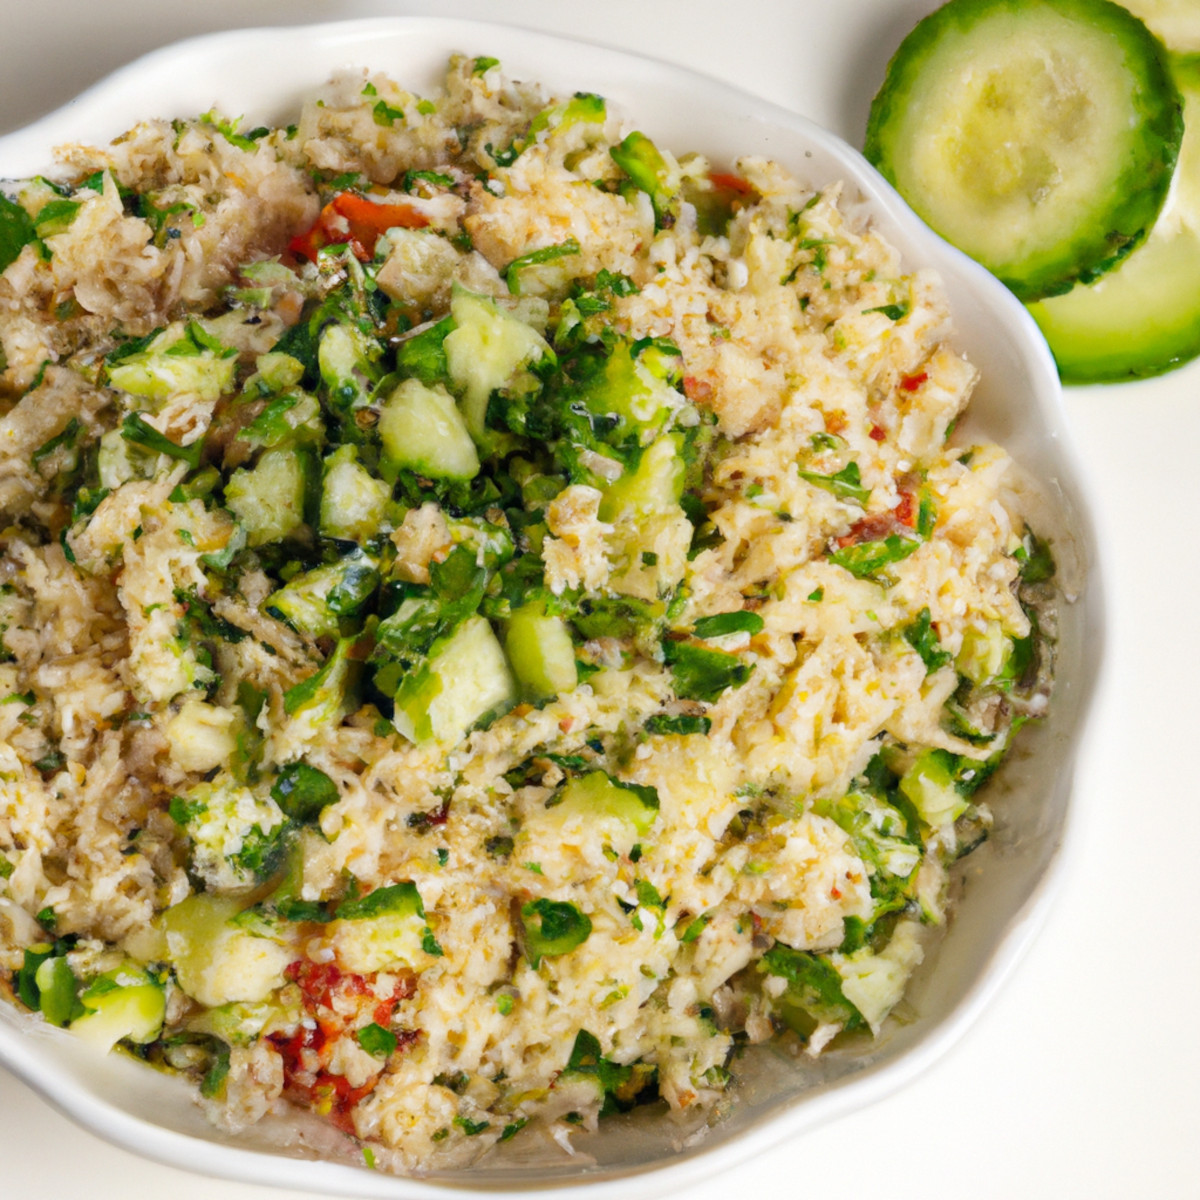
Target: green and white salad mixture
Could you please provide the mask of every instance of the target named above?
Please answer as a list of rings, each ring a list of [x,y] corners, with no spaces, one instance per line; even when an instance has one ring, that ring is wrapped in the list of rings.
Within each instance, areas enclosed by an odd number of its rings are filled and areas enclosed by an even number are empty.
[[[452,62],[444,94],[420,98],[384,76],[339,75],[285,129],[248,129],[220,114],[141,125],[105,149],[66,148],[59,177],[26,181],[0,202],[0,660],[0,977],[14,1001],[105,1049],[117,1046],[193,1079],[215,1120],[239,1129],[288,1102],[319,1114],[397,1171],[459,1165],[516,1136],[564,1138],[636,1103],[707,1114],[736,1079],[741,1048],[779,1036],[813,1054],[879,1037],[947,912],[950,865],[986,839],[991,815],[979,795],[1025,723],[1045,714],[1053,653],[1054,558],[1025,522],[1027,489],[1000,447],[949,441],[976,375],[947,345],[948,316],[935,278],[903,272],[892,248],[775,164],[748,158],[725,172],[628,131],[592,92],[550,101],[482,57]]]

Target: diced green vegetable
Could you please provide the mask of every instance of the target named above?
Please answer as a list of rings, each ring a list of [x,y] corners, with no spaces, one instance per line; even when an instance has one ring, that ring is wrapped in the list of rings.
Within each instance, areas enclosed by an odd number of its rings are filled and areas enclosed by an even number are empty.
[[[679,211],[679,185],[678,172],[671,167],[661,152],[647,136],[637,131],[631,133],[611,151],[612,158],[626,174],[636,188],[650,196],[659,227],[668,227],[674,223]]]
[[[565,621],[560,617],[546,613],[544,604],[534,601],[512,612],[505,635],[505,650],[514,674],[524,694],[532,700],[542,701],[572,690],[578,682],[575,648]]]
[[[922,543],[918,538],[894,533],[881,540],[861,542],[834,551],[828,556],[831,562],[846,569],[857,578],[869,578],[878,574],[886,567],[901,561],[916,551]]]
[[[59,1027],[67,1025],[77,1010],[77,982],[66,956],[51,956],[41,963],[35,972],[35,982],[38,990],[40,1010],[48,1022]]]
[[[702,617],[695,621],[692,631],[694,636],[701,639],[710,639],[743,632],[754,635],[762,631],[765,625],[764,619],[758,613],[743,610]]]
[[[840,979],[842,993],[876,1034],[885,1017],[900,1000],[912,971],[922,960],[922,951],[918,935],[919,923],[910,919],[898,922],[886,947],[877,953],[865,947],[849,955],[835,954],[830,960]]]
[[[646,733],[652,735],[668,735],[689,736],[693,735],[708,736],[713,721],[707,717],[684,714],[677,715],[655,714],[647,718],[644,727]]]
[[[923,607],[913,622],[903,630],[905,638],[921,657],[926,667],[927,673],[932,673],[949,663],[952,658],[949,652],[942,649],[936,632],[932,626],[931,612],[928,607]]]
[[[658,438],[641,455],[636,469],[623,475],[605,488],[598,516],[603,521],[614,522],[622,518],[637,520],[651,514],[668,514],[680,512],[680,500],[685,486],[686,466],[680,452],[682,437],[672,434]]]
[[[367,1053],[380,1058],[387,1058],[395,1051],[398,1044],[398,1038],[396,1034],[374,1022],[356,1031],[356,1038],[359,1044]]]
[[[379,533],[391,492],[390,486],[374,475],[359,462],[355,448],[344,444],[325,460],[324,466],[319,516],[319,531],[322,536],[363,543]]]
[[[166,1010],[165,993],[157,981],[146,971],[131,965],[106,972],[92,981],[78,998],[86,1013],[71,1022],[71,1031],[102,1051],[108,1051],[119,1041],[127,1040],[135,1044],[145,1044],[154,1040],[161,1032]]]
[[[346,901],[337,908],[336,918],[328,929],[328,936],[336,947],[339,959],[348,969],[364,974],[404,965],[418,970],[443,953],[427,923],[426,915],[417,887],[409,881],[377,888],[360,899]]]
[[[39,209],[34,223],[37,236],[42,239],[52,237],[69,229],[83,202],[66,199],[56,199],[50,201]]]
[[[481,719],[510,707],[517,699],[517,687],[503,650],[486,619],[476,616],[468,618],[451,634],[434,643],[426,663],[403,678],[396,693],[393,722],[399,732],[414,742],[435,741],[449,746],[458,743]]]
[[[300,822],[311,822],[317,820],[324,808],[338,802],[340,795],[337,785],[326,773],[301,760],[284,765],[280,770],[271,788],[271,795],[286,816]]]
[[[335,562],[297,575],[282,588],[270,595],[263,603],[263,610],[288,622],[293,628],[316,637],[338,635],[343,621],[355,618],[374,594],[380,579],[375,559],[357,550]]]
[[[449,377],[444,341],[446,337],[455,326],[454,318],[448,316],[426,328],[405,338],[398,346],[396,352],[396,366],[401,373],[414,378],[431,387],[439,383],[445,383]]]
[[[284,983],[283,972],[293,956],[293,950],[268,938],[260,937],[234,922],[247,904],[241,897],[194,894],[167,910],[162,917],[168,956],[180,987],[191,997],[212,1008],[234,1002],[262,1002]]]
[[[335,723],[342,718],[351,706],[352,694],[360,672],[361,664],[352,655],[357,640],[352,636],[339,639],[332,653],[318,670],[284,693],[284,708],[289,717],[304,719],[313,726]]]
[[[850,501],[865,509],[870,497],[870,489],[862,486],[860,470],[856,462],[852,462],[834,474],[826,475],[800,470],[799,475],[806,481],[842,499]]]
[[[468,430],[477,442],[483,438],[488,400],[495,390],[510,386],[523,369],[544,359],[554,360],[553,352],[543,336],[529,324],[498,306],[492,299],[458,288],[452,297],[451,310],[455,328],[445,336],[443,344],[448,374],[455,388],[463,393],[463,411]]]
[[[606,1097],[614,1096],[628,1086],[634,1075],[634,1066],[617,1063],[603,1056],[599,1040],[587,1030],[580,1030],[573,1045],[571,1054],[561,1076],[566,1079],[579,1078],[592,1078]]]
[[[320,336],[318,351],[318,368],[334,409],[341,412],[348,412],[369,403],[371,390],[380,376],[376,363],[380,355],[379,343],[353,325],[336,322],[326,326]]]
[[[969,679],[978,686],[984,686],[1001,676],[1013,651],[1013,640],[1004,633],[999,621],[988,621],[982,629],[972,624],[964,630],[961,649],[955,659],[955,665],[960,674]]]
[[[295,533],[304,525],[307,496],[313,472],[311,460],[301,451],[281,448],[266,450],[253,467],[236,470],[227,483],[225,493],[226,503],[244,529],[249,546],[259,546],[282,540]]]
[[[171,803],[170,816],[184,827],[190,841],[189,864],[193,873],[202,878],[211,892],[242,890],[272,875],[283,854],[283,816],[273,801],[225,776],[219,776],[213,780],[194,785]]]
[[[759,970],[787,980],[787,988],[779,1002],[781,1014],[786,1023],[802,1036],[807,1037],[818,1023],[839,1025],[848,1031],[864,1023],[862,1016],[844,994],[840,976],[826,957],[796,950],[777,942],[760,960]]]
[[[924,750],[900,779],[899,787],[902,794],[911,802],[923,821],[934,828],[951,823],[964,813],[969,802],[956,786],[954,776],[955,757],[942,749]]]
[[[158,334],[142,349],[125,354],[116,361],[109,355],[106,378],[112,387],[161,403],[173,395],[191,395],[209,404],[214,404],[221,395],[233,391],[237,364],[235,354],[210,335],[196,321],[184,326],[175,325]]]
[[[265,448],[288,446],[317,446],[324,440],[325,430],[319,402],[311,393],[295,390],[273,397],[253,420],[239,432],[238,439]],[[299,367],[297,360],[286,354],[272,354],[259,357],[260,366],[267,359]],[[246,387],[249,391],[257,377],[253,377]],[[288,369],[285,376],[290,377],[292,372]]]
[[[639,836],[649,832],[658,816],[659,800],[654,788],[618,782],[603,771],[593,771],[581,776],[572,777],[564,787],[560,801],[550,810],[558,820],[571,815],[578,815],[588,818],[599,816],[616,818],[629,824]]]
[[[667,640],[663,644],[664,659],[671,668],[676,694],[681,698],[715,702],[727,689],[740,687],[748,680],[754,669],[754,665],[735,654],[698,645],[694,643]]]
[[[653,370],[646,355],[635,355],[632,343],[621,339],[598,369],[593,369],[583,381],[579,394],[587,409],[598,417],[617,418],[617,439],[633,438],[643,445],[649,443],[685,404],[685,399],[667,380]]]
[[[592,921],[578,907],[570,903],[540,898],[522,905],[521,922],[525,954],[531,966],[536,969],[544,957],[558,957],[569,953],[585,942],[592,932]]]
[[[120,429],[120,436],[127,441],[131,442],[154,454],[160,454],[186,462],[194,470],[198,469],[202,447],[202,441],[195,441],[186,446],[180,446],[152,426],[136,412],[126,416]]]
[[[544,247],[530,251],[513,260],[505,270],[504,274],[509,293],[520,296],[522,288],[522,272],[529,268],[554,262],[562,258],[580,254],[580,246],[576,239],[570,238],[562,243]]]
[[[5,270],[20,254],[24,246],[34,241],[36,237],[33,221],[23,206],[0,192],[0,271]]]
[[[479,473],[480,459],[466,423],[453,398],[440,384],[430,387],[413,378],[404,381],[395,389],[385,404],[379,422],[379,430],[383,448],[385,472],[409,469],[434,479],[469,480]]]

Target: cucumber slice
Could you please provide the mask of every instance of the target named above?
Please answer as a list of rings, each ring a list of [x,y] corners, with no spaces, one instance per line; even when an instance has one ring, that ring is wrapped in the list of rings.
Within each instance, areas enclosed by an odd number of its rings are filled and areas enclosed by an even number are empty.
[[[1091,284],[1029,306],[1055,356],[1063,382],[1074,384],[1109,382],[1158,375],[1200,355],[1200,181],[1200,55],[1174,61],[1173,69],[1185,103],[1185,135],[1170,196],[1148,239],[1111,272]]]
[[[884,84],[870,108],[864,153],[928,224],[999,277],[1023,300],[1037,300],[1099,277],[1145,236],[1166,197],[1182,136],[1181,104],[1162,46],[1138,19],[1109,0],[953,0],[918,24],[892,58]]]
[[[1200,15],[1195,0],[1123,0],[1123,6],[1146,23],[1172,52],[1187,54],[1200,53]]]

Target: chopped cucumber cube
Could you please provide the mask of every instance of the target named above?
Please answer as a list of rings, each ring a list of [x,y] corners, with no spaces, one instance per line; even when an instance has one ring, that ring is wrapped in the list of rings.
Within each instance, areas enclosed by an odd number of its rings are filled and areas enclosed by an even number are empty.
[[[351,325],[335,323],[327,326],[321,334],[318,350],[318,366],[321,377],[328,388],[331,402],[335,408],[344,412],[361,407],[370,401],[370,390],[379,377],[375,362],[380,353],[379,343]]]
[[[400,384],[385,404],[379,422],[379,431],[384,453],[385,470],[411,469],[430,478],[467,480],[479,473],[480,462],[475,445],[455,401],[441,384],[429,387],[413,377]]]
[[[38,992],[40,1010],[49,1023],[62,1027],[69,1022],[76,1005],[76,979],[65,956],[53,956],[39,964],[34,977]]]
[[[490,298],[458,288],[451,301],[451,313],[456,325],[443,342],[449,376],[454,386],[463,392],[463,405],[467,427],[477,442],[483,439],[488,401],[493,391],[511,385],[520,369],[546,358],[553,359],[553,352],[543,336],[533,327],[499,306]]]
[[[833,954],[829,960],[840,977],[843,996],[858,1010],[876,1035],[887,1015],[901,999],[910,976],[924,956],[919,937],[920,925],[918,921],[902,920],[897,924],[887,947],[877,954],[864,947],[850,955]]]
[[[287,621],[293,628],[316,637],[338,635],[342,618],[353,618],[372,596],[380,580],[375,560],[358,549],[338,561],[297,575],[282,588],[270,595],[262,605],[266,611]]]
[[[319,516],[319,531],[322,536],[363,543],[379,533],[391,492],[389,485],[375,476],[359,462],[353,445],[343,445],[325,460]]]
[[[954,822],[966,809],[969,802],[955,786],[949,754],[938,750],[925,750],[899,780],[900,792],[913,804],[922,820],[933,828]]]
[[[561,801],[550,810],[561,819],[575,813],[590,817],[612,817],[628,823],[640,836],[648,833],[658,816],[659,804],[658,797],[653,788],[625,784],[614,780],[603,771],[594,771],[585,775],[571,778],[564,788]]]
[[[999,622],[990,620],[982,630],[971,625],[964,631],[961,649],[955,659],[957,671],[980,687],[1000,676],[1012,653],[1013,643],[1005,634]]]
[[[78,998],[87,1013],[71,1022],[71,1031],[106,1053],[119,1041],[127,1040],[137,1044],[145,1044],[155,1039],[161,1031],[166,1009],[164,990],[146,971],[130,966],[106,972],[91,982]]]
[[[672,434],[659,439],[646,449],[634,471],[623,475],[606,487],[598,515],[602,521],[612,522],[621,518],[678,511],[685,484],[685,465],[681,455],[682,435]]]
[[[578,682],[575,648],[566,624],[562,618],[546,614],[544,603],[532,602],[512,612],[505,638],[505,647],[510,663],[524,694],[536,701],[551,699],[560,693],[571,691]]]
[[[421,970],[442,953],[429,928],[419,892],[412,882],[402,882],[378,889],[359,899],[342,904],[328,930],[328,936],[343,969],[365,974],[402,966]]]
[[[280,448],[265,451],[253,468],[242,468],[233,473],[225,489],[226,504],[244,528],[249,546],[259,546],[282,540],[297,531],[304,523],[305,505],[311,473],[309,456],[297,450]]]
[[[461,741],[470,728],[489,715],[511,706],[517,699],[517,686],[502,648],[486,619],[475,615],[462,623],[449,635],[435,642],[424,665],[404,676],[397,691],[393,722],[398,731],[414,742],[434,741],[449,746]]]
[[[166,933],[168,959],[174,968],[177,981],[184,992],[206,1006],[215,1007],[237,1001],[258,1002],[265,1000],[284,983],[284,969],[296,955],[290,948],[231,923],[246,906],[244,898],[196,893],[166,911],[161,919]]]

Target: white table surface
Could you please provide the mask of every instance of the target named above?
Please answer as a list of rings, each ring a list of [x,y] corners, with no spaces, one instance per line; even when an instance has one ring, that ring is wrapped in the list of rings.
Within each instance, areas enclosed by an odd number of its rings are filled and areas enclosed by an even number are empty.
[[[1200,944],[1195,913],[1200,810],[1196,771],[1200,634],[1193,625],[1200,585],[1200,479],[1195,466],[1200,437],[1199,362],[1155,381],[1067,392],[1070,423],[1088,473],[1097,523],[1111,569],[1109,685],[1079,774],[1071,852],[1057,902],[1035,945],[993,1004],[953,1051],[906,1090],[689,1190],[685,1200],[726,1200],[728,1194],[814,1197],[869,1190],[890,1200],[1087,1198],[1091,1200],[1187,1200],[1200,1196],[1200,1045],[1194,1012],[1200,989]],[[54,0],[0,0],[0,133],[27,123],[138,54],[188,35],[237,26],[298,23],[382,14],[435,14],[494,20],[575,35],[686,64],[802,112],[859,145],[866,111],[891,50],[936,0],[438,0]],[[12,1076],[0,1073],[0,1197],[86,1197],[90,1200],[287,1200],[301,1195],[205,1178],[141,1160],[78,1129]]]

